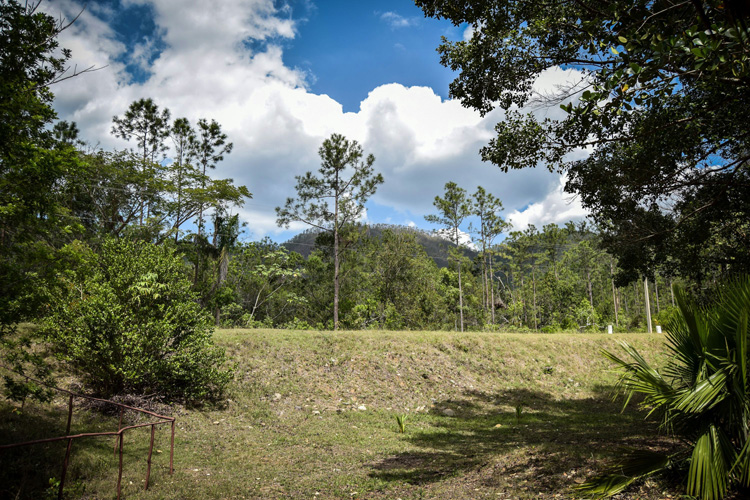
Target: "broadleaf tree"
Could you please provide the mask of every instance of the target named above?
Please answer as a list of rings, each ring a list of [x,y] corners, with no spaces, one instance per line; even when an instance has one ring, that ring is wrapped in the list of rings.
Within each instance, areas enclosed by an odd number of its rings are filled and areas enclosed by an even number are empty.
[[[44,364],[39,350],[30,348],[30,339],[18,338],[17,323],[35,318],[44,301],[46,290],[59,271],[57,253],[61,240],[78,228],[77,222],[68,216],[60,202],[58,190],[64,177],[79,169],[75,149],[55,141],[49,128],[57,116],[51,105],[54,96],[49,86],[82,73],[69,70],[66,64],[71,55],[70,49],[59,48],[58,37],[70,24],[63,19],[56,19],[40,11],[40,2],[23,2],[5,0],[0,3],[0,343],[4,361],[17,370],[44,379],[49,375],[49,366]],[[47,392],[27,383],[11,386],[11,397],[22,399],[29,395],[42,398]]]
[[[333,323],[335,331],[339,326],[339,308],[341,241],[342,230],[347,226],[359,220],[365,211],[365,203],[376,191],[378,186],[384,182],[383,175],[374,172],[373,166],[375,158],[371,153],[365,157],[362,147],[354,140],[350,141],[340,134],[332,134],[330,138],[325,139],[319,150],[322,165],[318,170],[318,177],[309,171],[304,176],[296,176],[297,198],[287,198],[284,207],[276,207],[277,225],[287,227],[293,222],[301,222],[320,230],[331,233],[333,237],[334,278]]]
[[[577,194],[604,230],[603,241],[626,271],[621,277],[631,280],[640,273],[653,277],[654,268],[672,257],[683,270],[699,279],[712,269],[737,272],[749,269],[747,221],[750,217],[750,149],[746,146],[750,133],[748,89],[750,85],[750,10],[742,0],[686,2],[613,0],[598,2],[571,0],[532,3],[515,0],[415,0],[427,15],[471,26],[473,36],[461,41],[444,40],[439,49],[442,63],[460,74],[450,87],[450,95],[484,114],[498,107],[505,109],[505,119],[496,126],[497,135],[482,151],[482,157],[504,170],[542,165],[568,174],[566,190]],[[548,105],[561,106],[566,114],[556,119],[553,113],[524,112],[523,107],[539,97],[532,84],[543,72],[557,68],[569,69],[568,76],[578,76],[546,98]],[[579,161],[569,154],[580,148],[594,149],[589,157]]]

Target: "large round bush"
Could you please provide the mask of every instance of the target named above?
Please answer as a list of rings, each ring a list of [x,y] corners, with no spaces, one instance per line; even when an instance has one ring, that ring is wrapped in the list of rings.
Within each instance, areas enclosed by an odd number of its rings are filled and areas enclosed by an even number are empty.
[[[224,351],[213,344],[209,316],[198,305],[185,274],[183,262],[172,247],[124,239],[110,239],[105,242],[98,253],[81,246],[68,247],[77,262],[74,271],[64,277],[45,323],[44,332],[61,360],[80,376],[88,390],[103,396],[126,393],[145,395],[159,395],[195,403],[220,397],[232,376],[226,365]]]

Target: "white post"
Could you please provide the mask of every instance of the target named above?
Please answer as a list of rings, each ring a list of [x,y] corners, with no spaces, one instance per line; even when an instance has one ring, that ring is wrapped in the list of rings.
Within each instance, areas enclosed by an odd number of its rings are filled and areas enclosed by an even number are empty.
[[[652,327],[652,322],[649,297],[648,280],[646,276],[644,279],[644,286],[645,306],[646,318],[648,333],[650,334],[653,332]]]
[[[613,327],[612,325],[608,325],[608,334],[613,334]]]

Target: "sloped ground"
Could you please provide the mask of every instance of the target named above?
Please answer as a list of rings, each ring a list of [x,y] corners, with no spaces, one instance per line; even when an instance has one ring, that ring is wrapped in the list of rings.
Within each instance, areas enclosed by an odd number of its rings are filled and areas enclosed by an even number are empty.
[[[148,432],[128,434],[123,479],[125,498],[384,498],[392,499],[443,498],[575,498],[573,487],[598,470],[624,446],[669,447],[669,441],[658,436],[657,428],[632,407],[621,413],[621,401],[612,402],[612,388],[616,375],[599,352],[602,348],[617,350],[616,340],[627,340],[658,364],[663,352],[662,335],[517,334],[425,332],[299,332],[267,330],[224,330],[216,335],[237,365],[237,380],[224,408],[208,410],[173,409],[178,418],[174,477],[168,475],[168,431],[159,431],[150,491],[142,492]],[[117,468],[110,442],[76,449],[71,466],[71,498],[112,498],[117,477]],[[680,487],[648,481],[619,498],[648,499],[675,497]],[[33,406],[24,409],[23,421],[51,422],[55,413]],[[102,418],[81,413],[73,421],[78,425],[101,425]],[[21,419],[4,402],[0,416]],[[405,433],[401,434],[395,417],[405,415]],[[0,433],[3,443],[19,429]],[[60,460],[49,472],[59,478]]]

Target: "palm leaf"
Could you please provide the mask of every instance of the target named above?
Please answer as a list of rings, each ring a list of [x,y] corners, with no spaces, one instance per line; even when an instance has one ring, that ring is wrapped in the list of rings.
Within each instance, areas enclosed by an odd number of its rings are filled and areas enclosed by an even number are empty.
[[[738,478],[741,485],[745,487],[750,487],[750,440],[746,439],[743,447],[737,457],[731,469],[730,473]]]
[[[634,362],[628,362],[605,350],[601,351],[603,355],[615,363],[621,366],[625,371],[620,378],[617,385],[626,392],[626,396],[625,407],[634,393],[644,394],[646,398],[645,405],[651,408],[651,412],[673,400],[675,396],[675,391],[672,387],[640,354],[637,350],[625,342],[620,342],[621,348],[627,352]]]
[[[703,500],[720,500],[725,496],[732,480],[750,488],[750,375],[748,366],[750,317],[750,277],[729,283],[711,308],[701,309],[681,290],[675,290],[680,314],[666,325],[668,348],[672,354],[662,372],[655,370],[631,345],[620,343],[628,357],[624,359],[603,350],[604,355],[624,370],[616,385],[626,393],[628,401],[635,392],[645,395],[644,404],[652,412],[658,409],[664,413],[663,427],[691,445],[686,492]],[[607,496],[620,492],[635,480],[679,461],[672,457],[647,452],[639,458],[632,455],[583,485],[579,490],[601,496]]]
[[[688,390],[680,391],[680,395],[674,401],[674,410],[683,411],[689,413],[699,413],[707,410],[715,406],[728,396],[726,384],[727,378],[727,369],[721,369],[698,383]]]
[[[706,431],[696,441],[691,458],[691,462],[688,474],[687,493],[691,495],[698,496],[703,500],[718,500],[723,498],[726,493],[728,484],[728,465],[733,452],[731,444],[716,426],[710,425]]]

